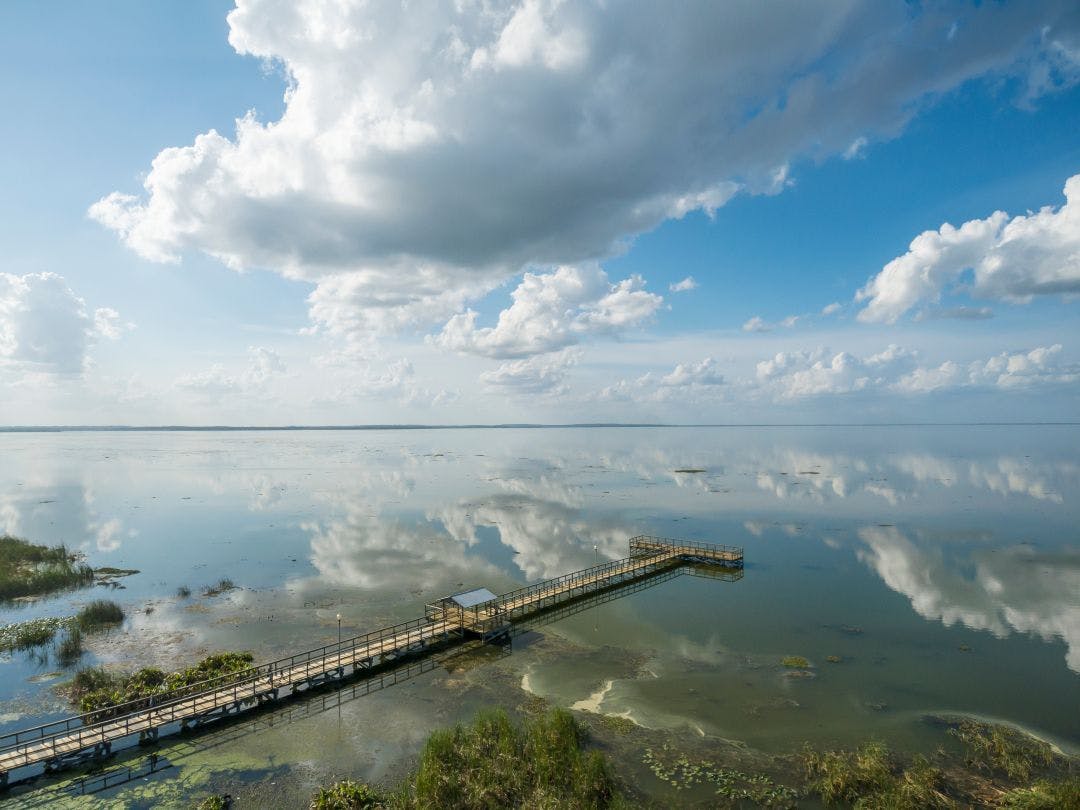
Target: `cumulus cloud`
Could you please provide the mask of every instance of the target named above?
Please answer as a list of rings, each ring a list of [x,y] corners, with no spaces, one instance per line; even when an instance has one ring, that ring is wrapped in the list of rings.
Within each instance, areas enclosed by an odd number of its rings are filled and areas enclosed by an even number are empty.
[[[287,370],[284,360],[272,349],[264,347],[248,347],[248,366],[239,373],[232,373],[220,364],[215,364],[206,370],[180,376],[174,383],[175,388],[199,395],[211,400],[221,399],[229,395],[249,394],[262,392],[269,381],[276,377],[284,374]]]
[[[972,273],[971,285],[965,285],[973,296],[1023,303],[1038,295],[1080,293],[1080,174],[1067,179],[1064,190],[1066,201],[1058,210],[1048,205],[1037,212],[1010,218],[1001,210],[984,219],[971,220],[957,228],[947,223],[935,231],[925,231],[913,240],[907,253],[892,260],[856,294],[856,301],[867,302],[857,317],[864,322],[894,322],[914,307],[939,301],[941,294],[959,283],[968,270]]]
[[[22,276],[0,273],[0,364],[18,365],[26,370],[54,374],[77,375],[82,373],[86,364],[88,349],[97,336],[115,339],[132,325],[120,325],[119,313],[110,308],[97,309],[93,317],[88,314],[85,301],[74,293],[62,276],[52,273],[27,274]]]
[[[487,3],[240,0],[228,19],[230,43],[238,53],[273,61],[288,79],[281,120],[262,123],[253,112],[239,119],[232,137],[210,130],[187,145],[163,149],[154,159],[140,193],[113,192],[90,207],[91,217],[116,232],[131,249],[152,261],[177,261],[187,252],[202,251],[235,268],[262,267],[319,285],[311,301],[313,322],[329,330],[400,328],[403,323],[434,322],[524,269],[599,260],[625,247],[627,238],[694,211],[714,212],[736,193],[776,193],[791,183],[787,168],[796,158],[842,154],[859,140],[894,136],[921,104],[979,75],[1025,75],[1048,63],[1050,80],[1031,79],[1031,95],[1074,81],[1066,69],[1077,21],[1073,3],[1057,2],[922,8],[884,4],[801,3],[779,16],[762,4],[723,6],[700,2],[657,5],[505,0]],[[944,32],[961,22],[946,48]]]
[[[564,383],[568,371],[580,358],[580,352],[573,349],[565,349],[559,352],[505,362],[494,370],[482,374],[481,379],[489,388],[517,395],[550,394],[564,393],[567,389]]]
[[[707,357],[698,362],[679,363],[668,374],[660,375],[649,372],[633,380],[623,379],[598,391],[593,398],[599,401],[617,401],[662,402],[680,401],[684,403],[694,403],[715,398],[726,381],[713,357]]]
[[[865,357],[842,351],[834,353],[822,348],[811,351],[781,352],[756,364],[756,386],[782,399],[794,399],[813,396],[875,391],[892,391],[908,394],[923,394],[950,388],[991,388],[1001,390],[1027,388],[1042,385],[1075,383],[1080,380],[1080,366],[1065,360],[1061,343],[1013,353],[1004,352],[987,359],[964,363],[948,360],[936,365],[921,365],[919,353],[893,344],[883,351]]]
[[[435,341],[444,348],[496,358],[520,358],[561,349],[574,344],[587,335],[610,334],[642,324],[650,319],[662,302],[662,298],[645,290],[643,280],[637,275],[613,284],[598,266],[591,264],[583,267],[561,267],[549,274],[526,273],[522,281],[512,294],[513,304],[501,312],[496,326],[488,328],[476,328],[477,313],[471,310],[451,318]]]
[[[699,286],[696,280],[692,276],[688,276],[677,283],[673,283],[669,285],[669,292],[682,292],[691,291],[695,289]]]

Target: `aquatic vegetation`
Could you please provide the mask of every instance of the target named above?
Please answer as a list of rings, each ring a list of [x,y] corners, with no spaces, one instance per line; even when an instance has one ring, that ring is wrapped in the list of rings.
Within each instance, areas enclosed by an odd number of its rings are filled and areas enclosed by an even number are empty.
[[[76,614],[75,621],[80,629],[90,631],[117,624],[122,623],[125,615],[123,609],[115,602],[108,600],[95,600],[86,605]]]
[[[1000,806],[1017,810],[1077,810],[1080,806],[1080,777],[1073,777],[1057,782],[1041,780],[1030,786],[1017,788],[1007,791],[999,800]]]
[[[195,806],[195,810],[227,810],[231,805],[231,801],[228,796],[218,795],[212,795],[202,800]]]
[[[44,617],[23,622],[10,624],[0,627],[0,651],[17,650],[27,650],[46,645],[52,642],[56,634],[71,622],[71,618],[60,618]]]
[[[231,579],[224,577],[213,585],[205,586],[201,594],[206,597],[213,597],[232,590],[237,587]]]
[[[480,712],[470,725],[438,731],[431,735],[422,753],[419,768],[410,786],[408,806],[469,808],[536,807],[606,808],[616,806],[621,801],[607,761],[598,751],[583,751],[584,731],[566,710],[557,708],[546,714],[528,718],[516,726],[501,710]]]
[[[627,735],[634,731],[637,726],[630,718],[614,715],[602,715],[597,715],[596,722],[600,725],[619,735]]]
[[[1054,752],[1050,745],[1009,727],[970,720],[963,720],[957,726],[950,728],[948,733],[961,741],[967,750],[969,764],[981,769],[1002,772],[1015,781],[1027,781],[1035,770],[1051,766],[1054,761]]]
[[[798,668],[803,669],[810,666],[810,662],[805,657],[799,656],[786,656],[781,662],[783,666],[791,668]]]
[[[808,793],[818,795],[826,805],[838,803],[853,803],[856,807],[877,808],[894,808],[898,810],[919,810],[923,808],[950,808],[957,804],[947,794],[943,771],[921,755],[916,755],[908,767],[902,768],[894,760],[887,748],[880,742],[872,741],[863,744],[855,751],[835,751],[817,752],[808,748],[804,750],[803,760],[808,782],[807,787]]]
[[[177,590],[177,597],[183,599],[190,598],[191,594],[191,589],[187,586],[180,586]]]
[[[63,546],[49,547],[33,544],[26,540],[5,534],[0,536],[0,599],[9,600],[27,596],[36,596],[92,583],[94,579],[93,569],[79,562],[79,556],[70,552]]]
[[[57,657],[61,666],[66,667],[70,666],[76,662],[83,654],[82,639],[82,633],[78,626],[69,626],[57,649]]]
[[[93,569],[95,576],[99,580],[116,579],[141,573],[136,569],[125,569],[106,566]]]
[[[841,663],[844,659],[840,656],[836,655],[826,655],[826,661],[830,663]]]
[[[225,652],[209,656],[193,666],[170,674],[156,668],[145,668],[127,675],[113,673],[101,668],[84,669],[77,673],[68,690],[69,697],[88,718],[88,722],[98,722],[116,714],[114,707],[131,702],[136,704],[127,710],[150,704],[152,698],[174,698],[187,693],[189,687],[196,686],[210,679],[219,679],[222,684],[231,682],[232,677],[250,668],[254,657],[248,652]]]
[[[696,468],[688,467],[686,468],[675,469],[673,472],[683,474],[697,474],[704,473],[707,471],[703,468]]]
[[[764,774],[751,774],[705,761],[695,761],[686,756],[680,756],[666,745],[658,752],[651,748],[647,749],[642,760],[657,778],[678,790],[686,790],[698,785],[715,785],[714,794],[729,803],[750,801],[760,806],[782,808],[794,807],[800,794],[796,789],[776,782]]]
[[[310,804],[311,810],[380,810],[386,806],[385,798],[379,791],[364,783],[346,779],[331,786],[319,789],[313,796]]]

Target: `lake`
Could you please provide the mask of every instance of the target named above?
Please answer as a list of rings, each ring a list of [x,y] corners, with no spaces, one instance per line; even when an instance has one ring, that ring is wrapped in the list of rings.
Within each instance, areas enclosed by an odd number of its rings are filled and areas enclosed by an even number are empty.
[[[263,660],[326,643],[350,635],[423,614],[425,602],[474,586],[500,592],[626,555],[629,537],[646,534],[744,546],[746,575],[734,582],[685,575],[663,578],[567,616],[549,618],[515,637],[508,649],[476,650],[408,672],[395,682],[319,696],[232,726],[161,743],[169,768],[84,800],[166,804],[192,792],[248,784],[280,798],[306,796],[312,786],[337,776],[392,781],[410,768],[427,734],[493,702],[511,709],[536,700],[631,720],[662,741],[689,749],[737,742],[754,751],[783,754],[804,744],[851,746],[873,736],[907,751],[931,747],[939,734],[927,717],[963,714],[1014,724],[1075,753],[1080,737],[1080,426],[966,426],[461,429],[332,431],[0,433],[0,529],[38,543],[67,545],[84,553],[91,565],[139,569],[115,590],[98,587],[0,609],[0,624],[48,615],[69,615],[91,598],[112,597],[129,613],[123,628],[90,640],[84,664],[178,667],[216,650],[247,649]],[[63,677],[50,657],[16,652],[0,658],[0,732],[35,724],[69,712],[52,688]],[[665,787],[642,765],[626,767],[643,792],[663,799]],[[199,592],[224,576],[240,587],[216,597]],[[780,663],[787,656],[804,656],[810,665],[795,670]],[[632,745],[619,755],[641,759]]]

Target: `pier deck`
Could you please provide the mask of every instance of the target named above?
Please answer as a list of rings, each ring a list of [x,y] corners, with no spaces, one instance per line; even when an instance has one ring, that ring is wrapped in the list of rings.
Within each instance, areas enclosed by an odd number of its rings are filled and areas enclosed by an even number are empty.
[[[6,785],[9,772],[42,763],[49,770],[88,755],[107,754],[114,743],[137,734],[141,742],[155,740],[162,729],[174,725],[185,728],[319,685],[352,674],[465,637],[495,639],[508,633],[515,619],[687,563],[712,565],[739,570],[743,564],[742,548],[641,536],[630,539],[630,556],[542,582],[463,607],[450,596],[428,606],[423,617],[188,687],[184,691],[131,702],[111,709],[106,718],[103,712],[91,713],[0,736],[0,786]]]

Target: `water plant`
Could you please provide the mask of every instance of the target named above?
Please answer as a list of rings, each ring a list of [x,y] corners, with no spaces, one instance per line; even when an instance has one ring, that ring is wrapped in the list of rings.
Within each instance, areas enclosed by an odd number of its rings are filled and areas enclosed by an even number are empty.
[[[9,600],[27,596],[37,596],[68,588],[91,584],[94,579],[93,569],[79,562],[79,556],[69,552],[63,545],[52,547],[33,544],[26,540],[5,534],[0,536],[0,599]]]
[[[110,600],[95,600],[84,606],[76,615],[75,622],[81,630],[92,631],[123,622],[125,614],[120,605]]]
[[[947,732],[962,742],[966,748],[969,764],[980,769],[1002,772],[1015,781],[1028,781],[1035,770],[1048,767],[1054,763],[1054,752],[1049,744],[1011,728],[972,720],[963,720]]]
[[[726,804],[736,804],[747,801],[763,807],[786,808],[793,807],[800,794],[796,789],[776,782],[765,774],[757,773],[753,774],[680,755],[666,744],[660,751],[650,748],[645,751],[643,762],[658,779],[670,785],[677,791],[687,790],[700,785],[710,785],[715,795]]]
[[[191,589],[185,585],[181,585],[177,590],[177,597],[183,599],[188,599],[191,595]]]
[[[1075,810],[1080,807],[1080,777],[1072,777],[1058,782],[1040,780],[1029,786],[1014,788],[1002,795],[999,801],[1000,806],[1017,810]]]
[[[312,797],[310,804],[311,810],[379,810],[386,807],[385,798],[378,790],[362,782],[347,779],[326,787],[320,788]]]
[[[781,662],[783,666],[791,668],[805,668],[810,666],[810,662],[805,657],[793,655],[784,657]]]
[[[547,713],[528,718],[517,726],[500,710],[480,712],[470,724],[434,732],[422,752],[419,768],[410,786],[411,805],[417,807],[493,808],[498,807],[552,807],[605,808],[616,806],[620,801],[615,782],[605,758],[599,752],[583,750],[584,732],[568,711],[557,708]]]
[[[230,578],[223,577],[215,584],[203,587],[202,595],[206,597],[213,597],[232,590],[237,587]]]
[[[44,617],[23,622],[10,624],[0,627],[0,651],[19,650],[27,650],[46,645],[52,642],[57,632],[69,624],[70,619],[60,618]]]
[[[135,705],[124,707],[126,711],[150,705],[152,699],[156,701],[178,697],[195,689],[205,688],[205,681],[213,680],[222,685],[232,682],[238,674],[251,668],[253,657],[249,652],[224,652],[208,656],[193,666],[170,674],[156,668],[145,668],[130,674],[117,674],[101,668],[84,669],[77,673],[68,690],[69,697],[88,718],[88,722],[98,722],[118,714],[117,706],[130,703]]]
[[[918,810],[922,808],[946,808],[954,806],[954,802],[943,792],[944,780],[942,771],[931,764],[925,757],[917,756],[907,769],[900,768],[894,761],[887,748],[880,742],[870,740],[854,751],[832,751],[818,752],[806,747],[803,754],[804,767],[808,781],[808,792],[818,795],[826,805],[841,803],[852,803],[860,807],[886,807],[898,810]]]
[[[83,655],[82,638],[82,633],[78,626],[69,626],[57,649],[57,657],[61,666],[66,667],[70,666],[76,662]]]

